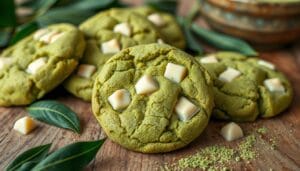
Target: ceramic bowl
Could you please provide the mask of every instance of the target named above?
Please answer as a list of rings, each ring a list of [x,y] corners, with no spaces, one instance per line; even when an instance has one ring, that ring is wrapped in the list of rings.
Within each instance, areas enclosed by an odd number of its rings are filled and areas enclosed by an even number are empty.
[[[300,0],[200,0],[200,10],[202,14],[213,28],[222,32],[243,38],[251,43],[258,45],[267,45],[272,46],[277,45],[281,45],[295,41],[300,39]]]

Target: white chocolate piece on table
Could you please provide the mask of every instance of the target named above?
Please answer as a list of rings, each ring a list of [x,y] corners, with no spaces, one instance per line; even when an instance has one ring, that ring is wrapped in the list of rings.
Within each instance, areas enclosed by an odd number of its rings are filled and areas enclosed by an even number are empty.
[[[77,75],[78,75],[85,78],[89,78],[95,73],[96,69],[97,68],[93,65],[85,64],[80,64],[78,68]]]
[[[139,94],[148,94],[152,93],[158,89],[159,88],[156,81],[152,78],[153,77],[149,75],[145,75],[141,77],[137,82],[135,86],[136,93]]]
[[[264,82],[265,88],[266,86],[268,90],[272,92],[277,92],[284,93],[285,91],[285,89],[281,82],[278,78],[270,78],[272,79],[268,79],[264,80]]]
[[[39,58],[35,60],[29,64],[26,70],[27,73],[32,74],[33,74],[33,75],[37,73],[37,71],[45,65],[46,65],[47,59],[47,57],[42,57],[40,58]]]
[[[39,39],[50,31],[47,29],[40,29],[38,30],[34,33],[33,38],[35,40],[41,40]]]
[[[120,45],[117,39],[113,39],[106,42],[103,42],[101,45],[101,49],[104,54],[111,53],[116,53],[120,51],[121,49]]]
[[[125,108],[129,105],[131,101],[130,92],[128,90],[124,89],[118,89],[120,90],[116,90],[112,95],[108,97],[108,100],[114,110],[120,110]]]
[[[54,35],[59,34],[59,33],[55,31],[51,31],[45,34],[41,37],[40,38],[39,40],[45,43],[50,43],[51,39]]]
[[[0,70],[6,66],[12,64],[12,58],[8,57],[0,57]]]
[[[218,61],[218,59],[213,55],[209,55],[211,56],[207,56],[200,59],[200,63],[217,63]]]
[[[131,28],[131,27],[128,23],[124,22],[125,23],[122,23],[115,25],[114,29],[112,30],[116,33],[120,33],[126,36],[131,36],[132,33]]]
[[[259,65],[264,66],[270,69],[275,70],[275,65],[271,63],[264,60],[259,60],[258,63]]]
[[[37,124],[33,119],[27,116],[26,116],[22,118],[21,118],[15,122],[13,129],[21,133],[22,134],[26,135],[30,133],[32,130],[36,128]]]
[[[165,70],[164,77],[165,77],[175,82],[179,83],[186,77],[187,71],[186,67],[172,63],[168,63]]]
[[[230,123],[229,123],[222,127],[221,132],[220,132],[223,137],[226,141],[231,141],[244,137],[243,132],[240,126],[237,124],[233,122],[232,122]]]
[[[159,27],[165,25],[165,21],[164,20],[161,16],[161,15],[157,13],[154,13],[152,14],[147,17],[149,21],[150,21],[155,25]]]
[[[175,107],[175,112],[176,112],[178,116],[181,121],[187,121],[191,119],[200,109],[186,98],[184,97],[180,97],[180,98],[177,102],[176,106]]]
[[[226,82],[230,82],[232,81],[236,78],[241,75],[241,72],[233,68],[229,67],[226,70],[219,75],[219,80]]]

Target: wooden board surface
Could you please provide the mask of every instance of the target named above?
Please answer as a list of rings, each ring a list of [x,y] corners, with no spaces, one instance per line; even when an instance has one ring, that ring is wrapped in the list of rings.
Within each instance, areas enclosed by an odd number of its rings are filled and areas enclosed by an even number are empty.
[[[276,170],[300,170],[300,44],[295,44],[292,47],[270,52],[265,52],[261,53],[261,57],[266,60],[273,62],[279,69],[286,74],[292,83],[295,94],[293,102],[290,108],[277,117],[270,119],[261,119],[252,123],[244,123],[240,124],[246,135],[255,132],[257,128],[264,127],[268,128],[268,133],[257,140],[255,144],[255,148],[259,155],[255,160],[251,160],[250,163],[241,161],[231,164],[229,167],[235,170],[267,170],[271,169]],[[77,141],[96,140],[105,137],[105,133],[101,129],[96,120],[92,114],[90,104],[73,97],[65,92],[62,88],[58,88],[45,98],[59,100],[73,109],[79,115],[83,132],[79,135],[62,129],[42,124],[28,136],[23,136],[12,130],[14,122],[19,118],[26,115],[26,111],[22,107],[0,108],[0,170],[4,170],[5,166],[17,156],[21,152],[29,148],[43,144],[52,143],[52,150]],[[237,141],[230,143],[226,142],[219,134],[220,129],[225,122],[212,120],[201,136],[184,148],[173,152],[162,154],[143,154],[129,151],[110,141],[106,141],[104,145],[97,155],[96,159],[90,164],[87,170],[159,170],[167,163],[171,163],[183,157],[194,153],[198,150],[205,147],[215,145],[224,145],[232,147],[236,146]],[[189,7],[192,1],[183,1],[179,10],[181,14],[185,13]],[[272,151],[270,139],[276,139],[276,148]],[[135,2],[140,4],[140,1]]]

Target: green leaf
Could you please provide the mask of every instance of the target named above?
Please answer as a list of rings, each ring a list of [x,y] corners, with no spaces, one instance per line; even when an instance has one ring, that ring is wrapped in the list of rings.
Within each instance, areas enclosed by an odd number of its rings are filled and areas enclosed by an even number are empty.
[[[54,8],[53,8],[47,12],[43,15],[38,17],[37,19],[38,23],[42,26],[44,26],[55,23],[66,22],[71,23],[77,25],[88,18],[89,17],[93,15],[99,10],[107,9],[116,5],[117,0],[85,0],[83,1],[77,1],[77,2],[67,6],[62,6]]]
[[[12,29],[6,28],[8,29],[0,29],[0,47],[4,47],[7,46],[8,43],[11,36]]]
[[[27,108],[28,111],[30,116],[42,122],[48,123],[48,124],[67,129],[69,129],[75,132],[80,133],[80,122],[75,112],[74,112],[68,107],[61,103],[57,101],[49,100],[42,100],[44,101],[39,101],[34,103]]]
[[[192,33],[190,28],[191,22],[189,19],[179,16],[177,18],[178,22],[182,28],[185,35],[186,40],[187,42],[187,46],[188,50],[190,50],[194,52],[198,53],[198,55],[203,54],[203,49],[199,42],[198,41]]]
[[[17,31],[10,41],[10,45],[16,44],[15,43],[29,35],[40,27],[38,25],[36,22],[29,22],[31,23],[27,23],[22,25],[17,28]]]
[[[17,23],[15,11],[14,1],[12,0],[0,0],[0,29],[2,26],[2,28],[6,27],[15,26]]]
[[[231,36],[219,33],[209,30],[202,28],[196,24],[194,22],[191,27],[193,32],[207,42],[212,45],[223,50],[226,50],[239,52],[245,54],[243,55],[252,56],[257,56],[257,53],[249,44],[242,40]]]
[[[38,162],[43,159],[47,155],[49,150],[51,146],[51,144],[45,144],[47,145],[43,145],[36,147],[35,147],[26,151],[22,153],[12,162],[7,166],[6,171],[14,171],[18,169],[24,165],[22,164],[28,163],[26,162],[33,161]]]
[[[91,162],[90,161],[94,159],[98,151],[104,142],[104,138],[103,140],[88,142],[79,142],[69,145],[57,150],[52,153],[33,168],[32,171],[38,171],[45,170],[49,171],[66,170],[64,171],[71,170],[81,170],[87,165]]]
[[[173,14],[176,14],[177,10],[177,0],[144,0],[144,2],[145,4],[150,6],[156,9],[161,11],[165,11]]]
[[[39,161],[31,161],[24,163],[22,166],[15,170],[16,171],[29,171],[39,163]]]
[[[33,0],[35,1],[30,1],[30,2],[26,4],[26,6],[32,8],[35,12],[37,16],[40,15],[44,14],[47,10],[51,8],[58,0]]]

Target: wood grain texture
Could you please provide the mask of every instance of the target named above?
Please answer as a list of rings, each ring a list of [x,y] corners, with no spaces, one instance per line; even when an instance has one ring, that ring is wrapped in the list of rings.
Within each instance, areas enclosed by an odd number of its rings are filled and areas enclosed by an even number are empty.
[[[261,119],[252,123],[244,123],[240,124],[245,131],[246,135],[255,132],[257,128],[264,127],[268,128],[268,133],[257,140],[255,144],[255,148],[259,154],[257,158],[247,163],[242,161],[230,164],[230,168],[237,170],[300,170],[300,70],[300,43],[290,48],[283,49],[271,52],[265,52],[261,53],[261,58],[273,62],[280,70],[286,74],[292,83],[295,94],[293,102],[290,108],[277,117],[270,119]],[[29,148],[43,144],[52,143],[52,150],[77,141],[96,140],[105,137],[105,133],[101,129],[96,120],[92,114],[90,104],[82,101],[68,94],[60,87],[48,95],[45,99],[55,99],[60,101],[72,108],[79,116],[83,130],[81,135],[66,130],[42,124],[33,132],[27,136],[23,136],[12,130],[14,122],[27,114],[23,107],[0,108],[0,170],[4,170],[5,166],[17,156],[21,152]],[[130,170],[134,171],[139,170],[159,170],[167,163],[171,163],[183,157],[194,153],[201,148],[213,145],[224,145],[234,147],[240,141],[235,141],[230,143],[226,142],[219,134],[220,129],[225,122],[212,120],[201,136],[183,149],[168,153],[162,154],[143,154],[129,151],[108,140],[99,152],[96,158],[89,166],[86,170],[110,170],[114,171],[118,170]],[[181,5],[179,10],[180,14],[185,14],[189,8],[192,1],[186,1],[182,0]],[[271,144],[270,139],[276,139],[276,146],[275,150],[271,150]],[[138,0],[133,2],[136,4],[142,3]],[[209,47],[208,51],[214,50]],[[199,23],[204,23],[200,19]]]

